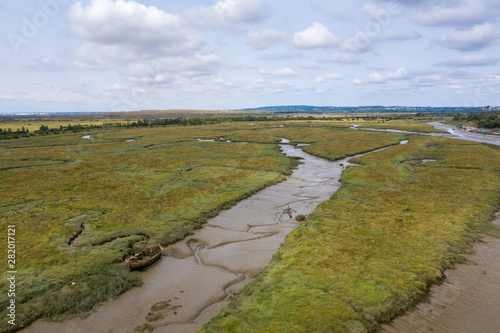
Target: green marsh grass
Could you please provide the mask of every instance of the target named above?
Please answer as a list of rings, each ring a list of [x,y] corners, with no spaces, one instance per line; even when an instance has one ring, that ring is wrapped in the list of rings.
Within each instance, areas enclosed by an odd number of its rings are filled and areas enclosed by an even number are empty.
[[[2,225],[15,224],[17,228],[18,295],[17,302],[17,330],[40,317],[56,319],[90,310],[95,305],[141,283],[135,274],[127,272],[123,259],[143,245],[159,242],[166,245],[181,239],[203,224],[208,217],[265,187],[283,180],[298,161],[283,156],[275,144],[229,143],[218,140],[226,127],[206,126],[165,127],[99,131],[89,133],[93,139],[81,139],[82,133],[56,135],[3,142],[4,149],[0,150],[0,195],[2,199],[0,210]],[[0,331],[12,331],[3,314]],[[217,138],[216,142],[198,142],[196,138]],[[0,244],[0,251],[6,252],[6,242]],[[2,299],[0,304],[5,310],[6,300]],[[75,239],[83,225],[84,232]],[[2,277],[1,288],[7,286]],[[124,141],[134,137],[133,143]]]
[[[447,139],[412,136],[408,144],[397,146],[356,159],[360,166],[347,168],[342,178],[343,187],[329,200],[321,204],[316,211],[308,216],[306,222],[291,233],[266,270],[239,295],[235,301],[203,328],[202,332],[373,332],[379,323],[391,319],[424,294],[429,286],[442,278],[444,270],[464,259],[463,255],[472,251],[471,243],[480,239],[483,231],[493,234],[498,230],[489,223],[494,212],[498,209],[500,196],[500,147]],[[436,159],[436,162],[421,163],[423,159]]]
[[[210,217],[267,186],[282,181],[299,162],[281,155],[277,143],[284,137],[294,143],[311,143],[304,149],[315,155],[335,159],[395,144],[407,136],[398,134],[356,131],[347,129],[347,122],[315,121],[266,123],[229,122],[215,125],[150,127],[100,130],[2,141],[0,153],[0,218],[3,225],[16,223],[18,251],[18,329],[39,318],[60,319],[89,311],[96,305],[142,283],[135,274],[127,272],[123,260],[127,255],[148,244],[159,242],[168,245],[190,234]],[[459,155],[462,146],[451,147],[444,141],[421,141],[417,149],[408,157],[393,157],[398,163],[390,166],[403,173],[409,168],[447,171],[451,168],[466,172],[498,172],[493,153],[478,166],[475,154],[462,158],[455,156],[440,157],[441,145]],[[303,302],[315,306],[315,300],[323,303],[322,313],[338,312],[348,319],[332,324],[357,328],[367,323],[358,320],[352,308],[344,308],[344,302],[327,303],[331,296],[315,293],[298,284],[292,292]],[[344,183],[358,181],[361,189],[365,180],[361,175],[347,173]],[[417,163],[419,157],[439,159],[428,164]],[[348,203],[367,201],[362,192]],[[1,331],[11,331],[2,314]],[[481,146],[482,158],[490,153],[491,147]],[[306,225],[314,225],[317,218],[308,215]],[[373,231],[361,228],[355,231],[362,236]],[[479,151],[475,145],[468,148],[471,154]],[[314,238],[303,242],[314,248]],[[288,327],[300,327],[300,315],[296,323]],[[213,139],[215,142],[201,142],[196,139]],[[345,245],[345,252],[354,251],[349,245]],[[81,139],[89,133],[93,139]],[[300,273],[291,280],[300,281]],[[0,244],[0,251],[5,251],[5,244]],[[312,316],[305,321],[310,325]],[[78,235],[83,224],[84,232]],[[269,279],[266,274],[259,279]],[[0,305],[5,309],[3,299]]]
[[[18,233],[17,238],[18,285],[17,330],[39,318],[58,319],[92,310],[93,306],[142,283],[135,274],[127,272],[122,260],[142,246],[157,242],[168,245],[190,234],[210,217],[267,186],[282,181],[299,162],[281,154],[277,144],[283,136],[295,143],[331,140],[348,145],[355,151],[366,151],[397,142],[401,136],[382,133],[358,134],[324,123],[249,123],[240,122],[201,126],[176,126],[124,129],[113,129],[26,138],[4,141],[0,153],[0,217],[2,225],[16,224]],[[1,331],[13,330],[2,318]],[[213,139],[215,142],[201,142],[196,139]],[[82,139],[82,135],[90,135],[91,139]],[[4,242],[0,247],[0,251],[6,250]],[[0,305],[5,309],[3,299]]]

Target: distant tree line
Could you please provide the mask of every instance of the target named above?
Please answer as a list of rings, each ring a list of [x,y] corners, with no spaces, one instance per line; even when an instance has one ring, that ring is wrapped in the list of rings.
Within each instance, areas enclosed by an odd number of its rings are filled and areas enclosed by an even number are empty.
[[[128,128],[162,126],[192,126],[212,124],[216,124],[226,122],[273,122],[295,120],[306,120],[310,121],[315,120],[350,120],[350,118],[341,117],[331,117],[323,116],[322,118],[311,116],[287,115],[244,115],[240,116],[221,116],[199,117],[158,118],[148,119],[138,119],[133,121],[117,122],[110,122],[99,125],[74,124],[76,125],[69,124],[65,126],[61,125],[55,128],[51,128],[46,125],[40,125],[40,128],[31,132],[23,127],[14,131],[10,128],[3,130],[0,129],[0,139],[13,139],[38,135],[45,135],[65,133],[71,132],[74,133],[86,131],[113,128]],[[388,121],[393,120],[409,119],[413,116],[403,115],[395,115],[383,117],[372,115],[358,117],[353,117],[352,120],[363,120],[367,121],[382,120]]]
[[[17,128],[17,130],[13,131],[11,128],[3,129],[0,128],[0,139],[13,138],[26,137],[30,137],[29,130],[24,128],[24,125],[21,129]]]
[[[4,129],[0,129],[0,139],[15,139],[23,137],[28,137],[36,135],[40,135],[57,134],[68,132],[79,132],[96,129],[101,129],[107,127],[114,127],[112,126],[107,126],[107,124],[101,125],[83,125],[79,124],[73,125],[69,124],[66,126],[61,125],[56,128],[50,128],[45,125],[40,125],[40,128],[35,130],[36,131],[31,132],[23,126],[23,127],[14,131],[10,128]]]
[[[475,124],[477,128],[494,129],[500,129],[500,112],[496,111],[492,111],[488,112],[476,112],[463,115],[456,115],[452,120],[465,123],[471,123]]]
[[[190,126],[213,124],[235,121],[253,121],[257,122],[270,121],[303,120],[312,120],[317,118],[310,116],[281,116],[275,115],[271,116],[251,115],[246,115],[242,116],[230,116],[222,117],[218,116],[210,117],[191,117],[183,118],[185,117],[158,119],[160,118],[152,119],[143,119],[132,122],[120,123],[114,123],[116,127],[124,127],[128,128],[132,127],[155,126],[165,126],[169,125]]]
[[[257,122],[264,121],[308,120],[317,119],[311,116],[275,116],[244,115],[246,116],[208,117],[167,118],[143,119],[139,119],[135,121],[117,122],[113,122],[105,123],[101,125],[69,124],[65,126],[61,125],[55,128],[51,128],[46,125],[40,125],[39,129],[31,132],[23,127],[14,131],[10,128],[6,129],[0,129],[0,139],[13,139],[38,135],[44,135],[65,133],[72,132],[74,133],[93,130],[112,128],[127,128],[161,126],[170,126],[174,125],[181,126],[191,126],[221,123],[231,121],[253,121]]]

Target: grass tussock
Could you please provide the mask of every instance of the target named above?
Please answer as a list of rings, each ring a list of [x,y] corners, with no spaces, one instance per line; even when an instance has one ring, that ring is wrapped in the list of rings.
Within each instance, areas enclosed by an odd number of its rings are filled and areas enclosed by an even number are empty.
[[[292,232],[267,269],[252,283],[219,315],[203,328],[202,332],[373,332],[379,323],[391,319],[424,294],[429,286],[440,279],[444,270],[463,259],[463,254],[471,252],[471,243],[480,239],[482,231],[496,232],[489,222],[499,203],[500,195],[500,148],[491,146],[438,138],[413,137],[408,144],[393,147],[358,159],[361,166],[348,168],[342,177],[343,186],[330,200],[321,204],[316,211],[308,216],[306,222]],[[436,162],[421,163],[423,159],[436,159]]]

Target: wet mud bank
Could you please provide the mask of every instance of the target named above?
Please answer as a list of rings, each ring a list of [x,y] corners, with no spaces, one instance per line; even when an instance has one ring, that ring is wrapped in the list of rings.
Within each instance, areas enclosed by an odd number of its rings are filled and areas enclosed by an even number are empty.
[[[430,292],[426,300],[420,303],[413,309],[407,312],[402,316],[395,319],[392,323],[383,325],[380,332],[387,333],[422,333],[433,332],[446,333],[467,332],[496,333],[500,332],[500,239],[486,235],[482,241],[474,246],[475,253],[467,256],[467,262],[456,265],[455,269],[447,270],[445,274],[446,278],[442,283],[431,287]],[[500,225],[500,211],[492,223]]]
[[[301,158],[302,162],[286,181],[269,187],[257,193],[211,219],[191,236],[166,248],[162,259],[146,270],[138,272],[144,284],[125,293],[118,298],[104,304],[85,318],[75,318],[59,323],[39,320],[21,332],[101,332],[106,333],[129,332],[194,332],[219,312],[228,302],[266,267],[287,236],[300,222],[296,222],[297,215],[309,215],[322,202],[330,198],[341,185],[339,179],[345,167],[353,165],[348,160],[364,155],[358,155],[334,162],[329,161],[310,155],[291,145],[283,144],[279,146],[287,156]]]

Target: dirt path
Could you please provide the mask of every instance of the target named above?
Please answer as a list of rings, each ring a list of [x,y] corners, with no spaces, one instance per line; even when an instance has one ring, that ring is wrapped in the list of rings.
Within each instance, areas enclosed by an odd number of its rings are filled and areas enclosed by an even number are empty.
[[[287,234],[299,224],[294,218],[298,215],[308,215],[323,201],[327,200],[340,186],[339,179],[344,168],[350,164],[348,160],[361,155],[334,162],[315,157],[284,143],[281,148],[286,155],[303,157],[303,162],[286,181],[263,190],[209,220],[202,229],[196,230],[195,234],[165,249],[166,256],[145,271],[138,273],[145,285],[125,293],[118,298],[103,305],[85,319],[77,318],[58,323],[39,320],[21,332],[27,333],[60,332],[82,333],[87,332],[117,333],[128,332],[194,332],[222,309],[236,292],[240,290],[253,279],[265,268],[286,238]]]

